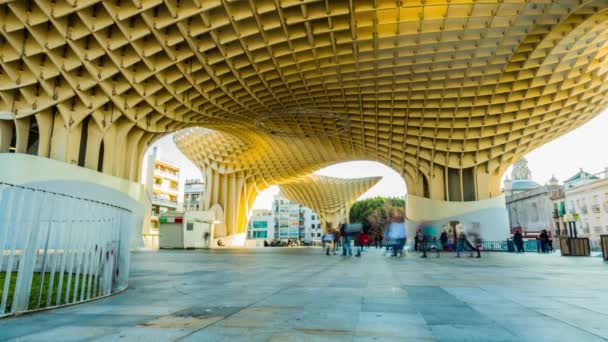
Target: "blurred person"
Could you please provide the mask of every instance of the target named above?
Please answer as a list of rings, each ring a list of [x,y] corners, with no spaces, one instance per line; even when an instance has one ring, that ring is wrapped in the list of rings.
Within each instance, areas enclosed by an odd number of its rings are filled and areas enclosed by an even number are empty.
[[[407,239],[406,228],[403,216],[396,210],[394,210],[391,215],[391,220],[385,229],[387,238],[391,241],[392,251],[392,256],[403,256],[403,250],[405,243]]]
[[[524,246],[523,235],[521,232],[521,230],[517,230],[514,235],[514,238],[513,238],[517,253],[521,253],[525,252],[524,250]]]
[[[465,246],[467,245],[466,236],[463,230],[458,233],[458,236],[456,244],[456,257],[460,257],[460,253],[465,250]]]
[[[342,255],[345,256],[348,254],[348,256],[352,256],[351,239],[347,231],[347,227],[348,228],[346,223],[342,223],[340,227],[340,234],[342,238]]]
[[[341,237],[340,233],[337,229],[333,229],[334,240],[333,244],[334,256],[336,253],[341,245]]]
[[[466,235],[467,241],[472,250],[477,252],[477,258],[481,258],[481,246],[482,242],[481,235],[481,227],[479,223],[473,222],[471,226]],[[473,255],[471,252],[471,258]]]
[[[427,255],[427,250],[435,243],[432,241],[436,240],[437,230],[438,229],[428,222],[423,222],[420,227],[422,237],[421,246],[423,254],[421,257],[426,259]]]
[[[323,235],[322,239],[325,249],[325,245],[327,245],[326,250],[326,255],[329,256],[330,254],[330,249],[334,250],[333,251],[333,255],[337,254],[336,253],[334,248],[333,247],[334,242],[335,244],[334,237],[335,239],[334,234],[331,233],[331,231]]]
[[[543,229],[539,237],[540,237],[541,249],[542,253],[545,253],[549,251],[548,242],[549,244],[549,237],[546,229]]]
[[[363,248],[368,242],[368,236],[362,231],[358,236],[357,238],[358,246],[357,254],[354,256],[359,257],[362,255]]]
[[[448,235],[446,231],[447,230],[443,230],[440,236],[441,248],[441,250],[447,250],[448,244]]]

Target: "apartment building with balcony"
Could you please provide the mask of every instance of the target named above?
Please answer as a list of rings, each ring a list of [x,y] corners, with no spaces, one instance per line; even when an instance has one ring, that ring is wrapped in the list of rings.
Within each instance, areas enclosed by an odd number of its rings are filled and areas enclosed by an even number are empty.
[[[578,219],[576,222],[578,236],[583,237],[589,237],[592,248],[598,248],[600,235],[608,234],[608,167],[603,171],[595,174],[591,174],[581,170],[575,175],[566,181],[565,200],[568,214],[578,214]]]
[[[202,179],[189,179],[185,181],[183,199],[183,207],[185,211],[199,211],[201,208],[201,200],[203,196],[205,188],[204,183]]]
[[[154,165],[152,188],[151,195],[152,211],[155,216],[165,212],[178,210],[179,186],[179,177],[180,169],[176,166],[160,160],[155,160]]]
[[[253,209],[248,225],[247,234],[247,239],[258,240],[274,240],[274,226],[275,222],[273,212],[272,210],[264,209]]]
[[[316,213],[309,208],[303,206],[286,198],[280,193],[275,196],[273,203],[274,223],[274,235],[276,239],[283,240],[298,240],[305,242],[320,241],[321,237],[321,225],[319,217]]]
[[[143,178],[148,197],[151,203],[150,222],[149,229],[144,229],[143,235],[144,237],[144,245],[147,247],[158,247],[158,225],[159,227],[158,217],[161,213],[180,210],[178,202],[179,197],[180,168],[172,164],[159,159],[158,147],[154,147],[150,153],[146,156]]]

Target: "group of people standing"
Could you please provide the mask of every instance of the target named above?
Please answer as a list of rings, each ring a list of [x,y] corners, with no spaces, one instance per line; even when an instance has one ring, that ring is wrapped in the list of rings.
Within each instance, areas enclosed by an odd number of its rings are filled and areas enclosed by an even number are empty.
[[[326,250],[326,255],[330,255],[330,253],[336,254],[340,247],[342,248],[342,256],[352,256],[353,254],[351,243],[353,240],[358,248],[355,257],[360,257],[364,247],[369,248],[372,240],[369,236],[362,231],[356,232],[349,232],[347,224],[342,224],[339,229],[341,230],[331,229],[327,233],[323,235],[322,240],[323,246]]]
[[[444,229],[437,239],[438,230],[432,224],[423,224],[417,229],[414,241],[414,250],[422,252],[422,258],[427,257],[427,251],[435,251],[439,257],[441,251],[455,251],[458,258],[461,252],[470,251],[472,257],[475,252],[477,258],[481,258],[481,237],[474,230],[467,235],[462,228],[453,227],[449,229]],[[331,229],[321,238],[327,255],[335,255],[341,245],[343,256],[353,256],[351,244],[353,240],[358,247],[356,257],[360,257],[365,246],[369,247],[373,239],[362,231],[352,231],[352,225],[342,224],[340,230]],[[398,211],[394,211],[384,229],[383,235],[374,239],[376,248],[384,246],[391,256],[400,257],[405,255],[404,248],[407,241],[407,229],[404,218]]]
[[[439,257],[441,251],[450,252],[456,252],[456,256],[459,257],[461,252],[469,250],[467,251],[475,252],[477,258],[481,258],[481,240],[478,236],[473,238],[473,243],[470,242],[462,228],[458,231],[454,226],[448,234],[448,230],[444,229],[441,233],[438,240],[436,236],[436,230],[434,227],[422,224],[420,228],[418,229],[414,238],[414,251],[422,251],[422,257],[427,258],[427,252],[435,251]]]
[[[553,251],[553,242],[549,234],[546,229],[543,229],[540,234],[536,238],[536,247],[538,253],[548,253]],[[525,252],[523,235],[521,230],[517,230],[514,234],[513,238],[513,242],[516,248],[516,253],[521,253]]]
[[[391,251],[393,256],[403,256],[403,251],[406,241],[406,227],[402,216],[396,211],[392,213],[391,219],[384,231],[384,236],[373,239],[362,230],[353,231],[348,224],[340,224],[340,230],[333,229],[329,229],[327,233],[322,236],[323,247],[326,248],[326,255],[335,254],[341,245],[342,249],[342,256],[352,256],[353,254],[351,243],[353,240],[358,248],[355,257],[361,257],[364,247],[369,248],[373,240],[377,248],[383,244]]]

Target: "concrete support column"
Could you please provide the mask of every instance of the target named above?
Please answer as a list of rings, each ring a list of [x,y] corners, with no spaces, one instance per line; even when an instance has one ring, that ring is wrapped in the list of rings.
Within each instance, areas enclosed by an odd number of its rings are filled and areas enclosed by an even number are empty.
[[[70,164],[76,165],[78,162],[79,153],[82,130],[82,123],[70,127],[69,124],[63,116],[57,113],[54,118],[51,136],[51,143],[50,158],[55,160],[64,162]]]
[[[205,190],[203,195],[201,198],[201,209],[204,210],[208,210],[211,208],[211,204],[212,200],[211,197],[213,186],[213,176],[211,171],[210,168],[205,168],[202,173],[204,180],[205,186]]]
[[[16,140],[16,146],[15,153],[27,153],[27,147],[29,135],[30,119],[36,120],[34,117],[27,117],[25,118],[17,119],[13,122],[15,122],[15,130],[17,139]]]
[[[253,183],[253,179],[247,179],[242,175],[237,173],[223,174],[210,168],[208,168],[203,171],[206,186],[201,205],[202,210],[207,210],[217,205],[223,209],[223,218],[219,219],[225,227],[226,235],[232,235],[245,233],[248,222],[248,216],[251,210],[252,205],[258,192]]]
[[[53,114],[49,111],[43,111],[36,115],[36,117],[38,124],[39,135],[38,156],[48,158],[50,157],[51,145],[52,132],[53,124]]]
[[[136,165],[135,169],[131,171],[130,179],[135,182],[139,182],[141,179],[143,168],[145,154],[148,149],[150,142],[154,135],[149,133],[144,133],[142,137],[137,144]]]
[[[134,182],[134,171],[138,170],[138,166],[142,163],[141,157],[138,155],[139,151],[139,141],[142,139],[144,132],[138,129],[134,129],[128,134],[127,138],[126,155],[125,162],[122,174],[122,178],[128,179]]]
[[[9,151],[12,138],[14,124],[14,120],[0,120],[0,153],[8,153]]]
[[[110,175],[114,175],[115,163],[115,156],[116,142],[117,130],[116,125],[112,125],[105,133],[103,140],[104,148],[103,164],[102,173]]]
[[[87,138],[87,143],[85,155],[85,167],[91,169],[97,171],[98,167],[100,149],[103,138],[103,132],[94,120],[90,120],[88,124]]]

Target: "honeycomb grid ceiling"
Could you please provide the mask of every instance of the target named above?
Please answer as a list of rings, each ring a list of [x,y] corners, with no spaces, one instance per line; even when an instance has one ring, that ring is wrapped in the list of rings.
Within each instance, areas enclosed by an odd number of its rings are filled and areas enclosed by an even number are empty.
[[[310,208],[319,215],[324,228],[328,219],[334,226],[341,222],[344,223],[348,220],[348,213],[353,203],[368,190],[380,181],[383,177],[375,177],[348,179],[323,176],[312,174],[280,185],[279,187],[282,194],[291,201],[299,203]]]
[[[380,160],[411,180],[421,172],[430,175],[434,164],[456,168],[483,167],[488,173],[503,170],[523,154],[583,124],[606,107],[608,95],[606,78],[607,2],[578,0],[510,1],[362,1],[96,0],[0,0],[0,119],[18,119],[48,111],[60,114],[68,126],[75,127],[90,115],[103,132],[115,123],[160,136],[185,128],[199,126],[216,130],[213,134],[197,128],[175,137],[182,149],[200,165],[226,171],[249,170],[267,184],[287,181],[328,164],[349,159]],[[349,117],[348,130],[340,134],[282,138],[255,128],[256,119],[273,111],[306,108]],[[336,128],[328,121],[304,118],[275,121],[292,131],[322,132]],[[211,135],[223,143],[210,142]]]

